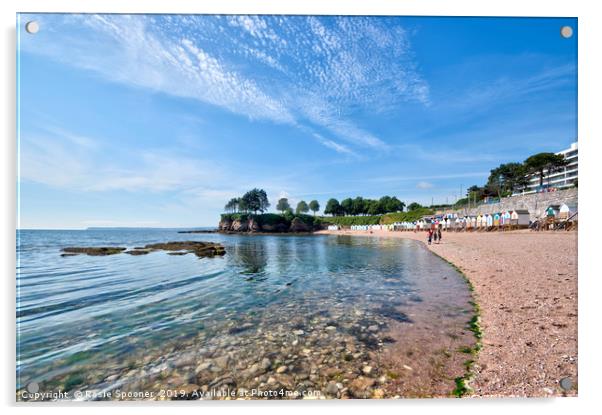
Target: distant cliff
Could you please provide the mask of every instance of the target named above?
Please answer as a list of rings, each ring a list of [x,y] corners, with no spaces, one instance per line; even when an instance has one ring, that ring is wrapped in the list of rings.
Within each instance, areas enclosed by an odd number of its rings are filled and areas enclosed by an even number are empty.
[[[322,229],[322,223],[319,219],[309,215],[279,214],[268,213],[255,215],[253,214],[235,213],[233,214],[222,214],[218,228],[219,232],[230,233],[298,233],[311,232]]]

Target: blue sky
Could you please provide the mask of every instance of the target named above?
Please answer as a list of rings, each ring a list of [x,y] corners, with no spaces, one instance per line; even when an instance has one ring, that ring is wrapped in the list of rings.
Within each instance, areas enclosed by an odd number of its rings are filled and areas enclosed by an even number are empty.
[[[84,228],[90,226],[215,226],[226,201],[254,187],[265,188],[273,208],[280,196],[292,201],[318,199],[323,207],[328,198],[396,196],[407,203],[453,202],[463,188],[486,181],[489,170],[503,162],[521,161],[535,152],[561,150],[577,139],[577,52],[576,19],[514,18],[347,17],[276,16],[80,15],[20,15],[19,32],[19,105],[20,227],[25,228]],[[33,36],[24,31],[24,22],[38,20],[41,30]],[[567,40],[559,35],[562,25],[572,25],[576,35]]]

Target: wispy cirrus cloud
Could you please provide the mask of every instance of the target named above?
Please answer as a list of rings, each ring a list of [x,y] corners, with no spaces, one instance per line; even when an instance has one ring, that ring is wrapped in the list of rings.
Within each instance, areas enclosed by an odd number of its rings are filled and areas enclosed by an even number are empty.
[[[250,189],[259,186],[266,190],[272,202],[275,195],[290,191],[299,192],[294,183],[300,183],[299,176],[305,174],[294,171],[276,177],[270,172],[245,177],[238,169],[214,161],[176,153],[165,148],[143,148],[123,149],[117,158],[113,146],[103,144],[105,140],[82,135],[51,124],[45,127],[38,134],[26,133],[21,135],[20,170],[19,180],[46,185],[54,189],[68,190],[83,195],[89,193],[128,192],[142,197],[152,195],[162,198],[169,194],[168,202],[163,203],[166,211],[188,212],[200,209],[219,212],[226,201],[233,197],[238,197]],[[100,222],[82,222],[87,226],[100,226]],[[343,147],[334,151],[347,151]]]
[[[358,155],[355,153],[346,146],[342,144],[336,142],[332,140],[327,139],[317,133],[313,133],[313,135],[319,143],[339,153],[344,154],[356,156]]]
[[[211,183],[218,179],[226,181],[228,177],[221,168],[210,161],[172,154],[162,149],[135,150],[126,156],[124,161],[116,160],[113,149],[102,145],[102,140],[84,136],[53,126],[49,126],[39,134],[22,134],[21,139],[20,166],[20,179],[40,183],[57,188],[66,188],[77,191],[107,191],[118,190],[152,192],[181,191],[189,187],[191,183]]]
[[[536,94],[549,91],[555,91],[564,86],[572,87],[576,73],[576,67],[572,64],[564,64],[557,66],[553,66],[525,76],[514,75],[513,77],[506,75],[498,77],[491,81],[475,83],[473,87],[460,93],[452,92],[453,98],[441,100],[442,104],[447,106],[451,109],[460,109],[469,108],[482,111],[496,105],[500,105],[512,101],[522,100]]]
[[[171,16],[115,15],[48,15],[41,18],[49,33],[37,37],[35,42],[25,38],[22,46],[25,51],[47,55],[64,63],[92,71],[111,81],[201,101],[250,118],[327,131],[337,138],[316,141],[340,154],[352,154],[340,141],[346,141],[349,145],[377,149],[387,149],[385,141],[357,124],[352,115],[359,107],[379,113],[409,102],[427,106],[429,102],[429,86],[417,71],[406,30],[390,18],[287,16],[186,16],[177,19]]]

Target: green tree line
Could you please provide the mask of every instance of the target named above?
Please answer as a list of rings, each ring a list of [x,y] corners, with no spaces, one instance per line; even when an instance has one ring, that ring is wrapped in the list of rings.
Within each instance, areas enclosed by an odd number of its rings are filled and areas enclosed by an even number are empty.
[[[348,198],[344,199],[340,202],[336,199],[332,198],[327,201],[323,214],[335,216],[351,216],[368,215],[372,216],[395,212],[402,212],[406,205],[395,197],[388,196],[384,196],[379,199],[365,199],[359,196],[355,198]]]
[[[473,185],[467,189],[466,198],[458,200],[457,205],[467,204],[470,201],[479,201],[486,197],[505,197],[510,195],[525,188],[533,177],[539,178],[539,185],[543,186],[546,175],[550,175],[564,168],[568,163],[564,156],[560,154],[542,152],[531,156],[522,162],[514,162],[504,163],[491,170],[487,181],[483,186]]]

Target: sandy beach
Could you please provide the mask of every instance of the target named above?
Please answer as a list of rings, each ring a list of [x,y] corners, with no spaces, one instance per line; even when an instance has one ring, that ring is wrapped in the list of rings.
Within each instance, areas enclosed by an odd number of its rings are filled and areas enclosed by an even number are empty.
[[[518,396],[522,397],[575,396],[577,381],[577,232],[542,232],[516,231],[487,233],[443,233],[442,243],[427,246],[435,253],[457,266],[473,284],[475,301],[481,309],[482,346],[472,370],[474,375],[470,383],[476,397]],[[413,239],[426,242],[426,233],[377,231],[324,231],[320,233],[362,235]],[[573,388],[566,393],[559,385],[560,378],[571,378]]]

